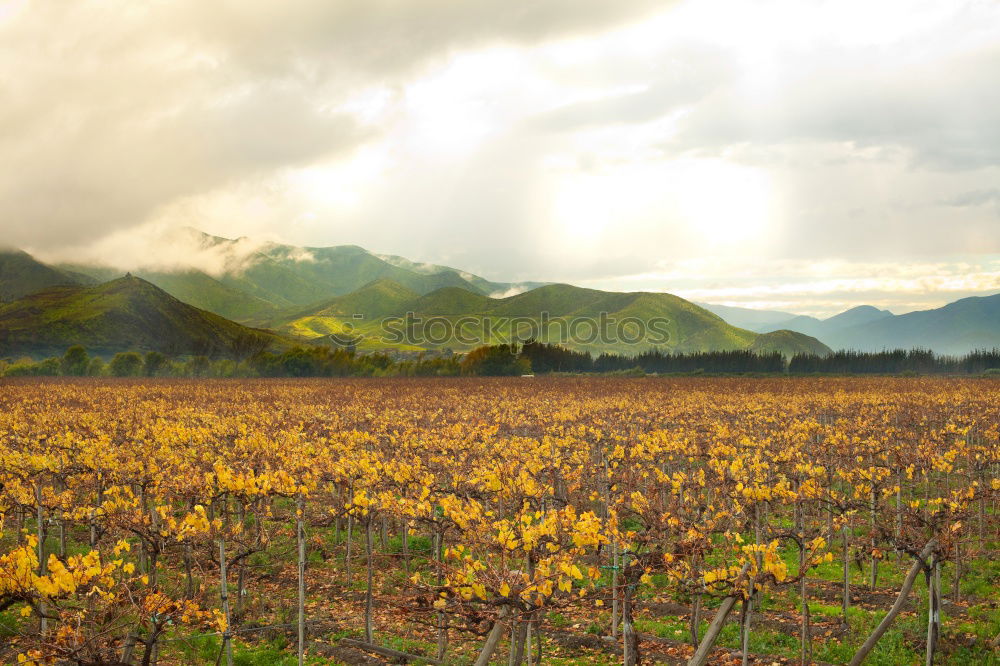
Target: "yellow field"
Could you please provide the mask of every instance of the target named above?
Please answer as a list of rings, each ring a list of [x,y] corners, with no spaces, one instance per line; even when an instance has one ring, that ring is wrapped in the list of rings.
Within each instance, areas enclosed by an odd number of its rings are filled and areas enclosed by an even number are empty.
[[[920,663],[931,649],[935,663],[1000,664],[1000,568],[997,564],[1000,381],[969,379],[626,379],[537,377],[510,379],[230,381],[8,381],[0,384],[0,661],[86,664],[157,663],[295,663],[300,644],[307,663],[379,663],[378,646],[447,663],[707,663],[811,661],[848,664],[895,603],[883,636],[874,641],[866,663]]]

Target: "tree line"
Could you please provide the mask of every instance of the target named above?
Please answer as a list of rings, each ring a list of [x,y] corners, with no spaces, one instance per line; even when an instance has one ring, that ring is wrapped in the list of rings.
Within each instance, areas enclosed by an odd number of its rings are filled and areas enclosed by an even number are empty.
[[[813,354],[797,354],[788,359],[779,352],[759,352],[748,350],[738,350],[677,353],[655,349],[634,355],[605,353],[594,358],[589,353],[573,351],[557,345],[528,341],[521,348],[519,358],[528,360],[533,372],[605,373],[640,372],[647,374],[696,373],[727,374],[761,373],[770,374],[1000,374],[1000,349],[973,351],[961,356],[938,355],[929,350],[918,349],[869,352],[841,350],[825,356]]]
[[[360,353],[354,350],[322,346],[294,347],[279,353],[261,351],[246,359],[214,359],[204,355],[172,357],[157,351],[116,353],[110,360],[91,355],[80,344],[69,348],[63,356],[41,360],[0,360],[0,376],[222,377],[264,377],[515,376],[534,373],[655,374],[942,374],[1000,374],[1000,349],[974,351],[962,356],[937,355],[928,350],[840,351],[827,355],[797,354],[788,359],[779,352],[738,350],[680,353],[652,349],[634,355],[607,353],[597,355],[531,339],[521,344],[503,344],[478,347],[463,355],[422,355],[412,358],[399,358],[386,353]]]
[[[69,348],[63,356],[37,361],[30,359],[0,361],[0,375],[7,377],[29,376],[114,377],[181,377],[186,378],[317,377],[380,376],[441,376],[460,375],[461,369],[458,357],[423,356],[412,359],[396,359],[384,353],[362,354],[349,350],[320,346],[291,348],[280,353],[261,352],[248,359],[213,359],[207,356],[172,357],[157,351],[138,352],[134,351],[119,352],[108,360],[98,356],[91,356],[84,347],[77,345]]]
[[[967,374],[1000,373],[1000,349],[978,350],[960,356],[935,355],[931,350],[916,349],[906,350],[899,349],[876,352],[864,352],[845,350],[838,351],[826,356],[807,354],[796,355],[789,361],[788,372],[796,374],[822,373],[827,374]]]

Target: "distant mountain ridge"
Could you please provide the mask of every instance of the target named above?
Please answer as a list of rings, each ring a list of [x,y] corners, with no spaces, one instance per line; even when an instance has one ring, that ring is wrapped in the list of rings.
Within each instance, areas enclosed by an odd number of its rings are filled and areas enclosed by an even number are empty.
[[[939,354],[960,355],[976,350],[1000,348],[1000,294],[990,296],[964,298],[941,307],[899,315],[871,306],[859,306],[823,320],[805,316],[796,317],[761,328],[765,332],[779,327],[819,338],[834,349],[850,349],[862,351],[879,351],[889,349],[929,349]]]
[[[795,331],[818,337],[832,339],[845,329],[866,324],[886,318],[894,316],[890,311],[879,309],[869,305],[861,305],[822,320],[814,317],[802,315],[763,326],[759,330],[766,332],[783,329]]]
[[[911,312],[906,314],[879,318],[841,329],[830,337],[833,347],[873,351],[894,348],[917,348],[930,349],[940,354],[961,355],[976,350],[1000,348],[1000,294],[990,296],[964,298],[935,309]]]

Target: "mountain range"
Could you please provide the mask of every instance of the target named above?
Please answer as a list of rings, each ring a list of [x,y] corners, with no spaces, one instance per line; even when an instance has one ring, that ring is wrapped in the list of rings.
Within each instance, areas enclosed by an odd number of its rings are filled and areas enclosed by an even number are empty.
[[[495,282],[449,267],[411,262],[400,257],[376,255],[354,245],[327,247],[299,247],[274,243],[254,243],[248,239],[225,239],[186,228],[178,231],[175,240],[181,247],[193,247],[199,255],[211,257],[216,265],[212,271],[183,265],[166,268],[138,269],[134,273],[190,304],[238,321],[266,320],[285,308],[307,305],[354,291],[375,280],[389,279],[421,294],[446,286],[457,286],[485,295],[535,287],[541,283],[516,284]],[[122,270],[106,265],[68,263],[57,266],[63,272],[84,275],[93,280],[102,281],[121,276]]]
[[[869,306],[860,306],[823,320],[802,316],[760,327],[761,333],[779,329],[791,330],[819,338],[835,349],[852,349],[864,351],[877,351],[896,348],[917,348],[930,349],[940,354],[959,355],[978,349],[991,349],[1000,347],[1000,293],[992,296],[963,298],[939,308],[897,315]]]
[[[48,265],[21,251],[0,252],[0,323],[0,354],[50,352],[77,342],[97,351],[125,348],[157,349],[178,354],[239,349],[252,340],[271,348],[306,343],[352,344],[363,350],[466,350],[478,344],[531,336],[592,352],[634,353],[653,346],[675,352],[742,349],[825,354],[832,348],[876,349],[920,347],[953,354],[1000,345],[1000,296],[964,299],[937,309],[898,315],[866,305],[823,319],[778,312],[691,302],[664,292],[607,292],[561,284],[496,282],[449,266],[418,263],[399,256],[375,254],[357,246],[301,247],[242,239],[226,239],[184,228],[176,241],[198,259],[136,270],[122,283],[123,270],[87,261]],[[602,318],[609,337],[594,339],[587,323]],[[638,332],[646,336],[633,345]],[[410,325],[407,336],[398,333]]]

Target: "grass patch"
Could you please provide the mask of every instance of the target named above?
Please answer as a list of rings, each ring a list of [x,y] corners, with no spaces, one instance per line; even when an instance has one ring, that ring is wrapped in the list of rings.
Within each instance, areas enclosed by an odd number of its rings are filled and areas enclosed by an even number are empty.
[[[0,639],[5,639],[18,635],[25,620],[20,614],[20,608],[16,607],[0,613]]]
[[[654,635],[660,638],[682,641],[688,640],[690,636],[688,622],[676,616],[665,616],[654,620],[645,618],[635,620],[636,629],[641,633],[646,633]],[[700,625],[699,636],[703,636],[709,624],[703,621]]]
[[[571,624],[570,620],[560,613],[556,612],[550,612],[547,616],[548,621],[556,628],[563,628],[567,627]]]
[[[271,641],[259,643],[248,643],[238,639],[233,639],[233,666],[296,666],[298,662],[294,646],[290,646],[285,638],[278,638]],[[178,647],[175,655],[186,664],[215,664],[222,648],[222,641],[218,635],[192,637],[191,639],[175,642]],[[335,663],[327,659],[308,655],[305,662],[313,666],[323,666]],[[225,663],[224,656],[221,663]]]

